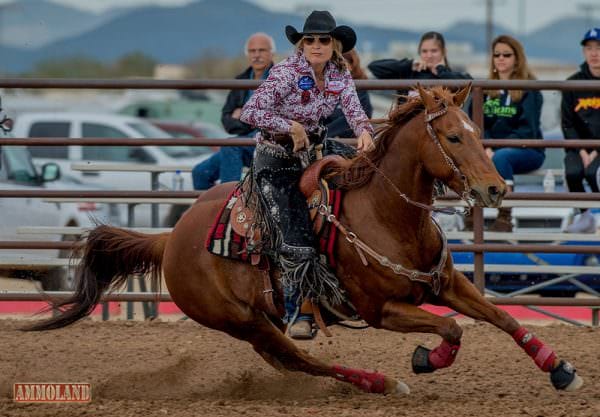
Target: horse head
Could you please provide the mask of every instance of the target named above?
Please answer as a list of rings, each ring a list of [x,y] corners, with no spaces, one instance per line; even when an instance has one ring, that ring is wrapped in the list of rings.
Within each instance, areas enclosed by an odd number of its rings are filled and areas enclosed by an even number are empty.
[[[439,179],[464,198],[472,198],[477,205],[499,207],[507,190],[506,184],[485,152],[480,139],[480,129],[475,125],[461,108],[470,93],[470,84],[454,94],[446,89],[439,87],[427,90],[418,85],[417,89],[424,108],[426,137],[419,149],[425,169],[433,178]]]

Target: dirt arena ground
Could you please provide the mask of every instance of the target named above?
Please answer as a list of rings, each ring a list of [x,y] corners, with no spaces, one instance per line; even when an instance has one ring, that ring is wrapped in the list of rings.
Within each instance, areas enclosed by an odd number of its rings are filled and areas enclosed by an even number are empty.
[[[585,380],[583,388],[575,393],[556,392],[551,386],[548,375],[538,370],[530,359],[513,343],[512,339],[486,324],[466,323],[462,349],[453,367],[427,375],[413,375],[410,369],[411,353],[418,343],[431,347],[439,342],[436,336],[415,334],[405,335],[371,329],[356,331],[333,327],[334,338],[320,336],[314,341],[302,342],[302,346],[315,356],[351,366],[374,368],[405,381],[413,392],[408,396],[396,397],[365,394],[346,384],[329,379],[295,374],[283,375],[273,370],[246,344],[188,321],[172,322],[83,322],[66,329],[42,333],[22,333],[16,329],[24,321],[2,320],[0,324],[0,416],[261,416],[416,416],[420,417],[471,416],[600,417],[600,372],[597,367],[600,356],[600,330],[556,324],[529,328],[575,365]],[[19,404],[12,401],[13,382],[88,382],[92,384],[92,402],[88,404]]]

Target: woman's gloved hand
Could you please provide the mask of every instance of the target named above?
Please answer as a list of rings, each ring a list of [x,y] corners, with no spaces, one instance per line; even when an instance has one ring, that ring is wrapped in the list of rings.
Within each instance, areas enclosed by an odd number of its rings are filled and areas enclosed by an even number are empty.
[[[359,151],[366,152],[370,151],[374,148],[374,144],[373,139],[371,135],[367,130],[363,130],[359,137],[358,136],[357,146],[357,150]]]
[[[293,152],[299,151],[310,146],[310,142],[303,126],[299,123],[295,121],[291,121],[292,127],[291,125],[290,134],[293,140],[294,145]]]

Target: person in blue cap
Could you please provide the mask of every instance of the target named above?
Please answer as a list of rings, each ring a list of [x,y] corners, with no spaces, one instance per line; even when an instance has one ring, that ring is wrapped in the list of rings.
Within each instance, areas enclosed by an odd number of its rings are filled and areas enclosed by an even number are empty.
[[[561,127],[566,139],[600,139],[600,89],[598,90],[574,91],[564,91],[562,95],[561,112]],[[599,192],[596,174],[600,166],[599,148],[568,148],[564,160],[566,181],[570,192],[585,192],[583,181],[586,181],[592,192]],[[592,28],[586,32],[581,42],[585,62],[581,64],[579,71],[569,77],[568,80],[600,80],[600,28]],[[579,215],[575,217],[574,222],[566,228],[566,232],[577,233],[595,233],[597,224],[593,214],[588,210],[583,209]]]

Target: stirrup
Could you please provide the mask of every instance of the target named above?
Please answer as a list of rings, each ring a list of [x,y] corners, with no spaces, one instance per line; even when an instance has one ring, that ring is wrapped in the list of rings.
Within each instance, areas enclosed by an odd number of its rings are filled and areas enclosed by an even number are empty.
[[[291,325],[289,331],[289,335],[292,339],[301,340],[309,340],[314,338],[317,334],[317,330],[312,327],[312,321],[304,320],[298,320]]]

